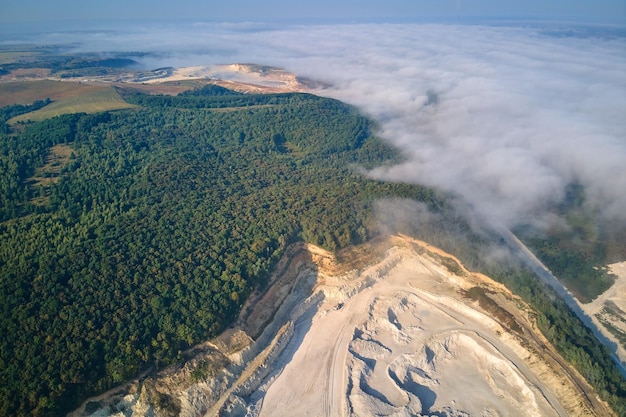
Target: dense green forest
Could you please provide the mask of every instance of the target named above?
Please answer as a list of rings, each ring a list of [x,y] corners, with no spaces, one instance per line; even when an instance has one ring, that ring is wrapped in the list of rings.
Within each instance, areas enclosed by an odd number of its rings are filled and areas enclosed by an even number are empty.
[[[215,334],[231,323],[249,292],[262,283],[288,243],[301,238],[331,250],[367,239],[371,232],[371,201],[381,196],[401,196],[425,201],[434,206],[442,203],[433,192],[422,187],[376,182],[355,173],[352,164],[369,165],[397,157],[393,151],[371,136],[369,121],[341,102],[300,94],[268,95],[241,95],[213,87],[182,97],[133,96],[126,99],[142,105],[141,109],[92,115],[69,115],[23,126],[1,137],[0,266],[1,286],[0,415],[59,414],[77,405],[85,396],[111,387],[149,367],[162,367],[179,359],[180,351]],[[32,177],[45,168],[54,149],[61,145],[72,152],[56,177],[35,186]],[[28,111],[27,107],[7,110],[5,120],[17,110]]]
[[[418,185],[383,183],[358,174],[357,166],[369,167],[396,161],[399,155],[372,135],[372,124],[351,107],[336,101],[304,94],[245,95],[209,85],[200,90],[173,97],[126,93],[125,98],[140,108],[92,115],[76,114],[10,128],[4,124],[0,137],[0,335],[0,415],[62,415],[92,393],[103,391],[151,367],[159,369],[180,359],[180,351],[217,333],[232,322],[250,291],[263,284],[288,243],[304,240],[333,250],[366,240],[376,233],[373,207],[379,199],[403,199],[424,203],[437,222],[402,229],[458,255],[474,269],[486,271],[511,287],[539,310],[539,325],[552,341],[617,410],[626,397],[626,385],[603,348],[550,290],[520,268],[506,268],[484,262],[484,252],[495,237],[472,230],[470,223],[453,210],[446,197]],[[1,110],[2,121],[36,108],[12,106]],[[55,171],[49,167],[59,149],[70,154]]]

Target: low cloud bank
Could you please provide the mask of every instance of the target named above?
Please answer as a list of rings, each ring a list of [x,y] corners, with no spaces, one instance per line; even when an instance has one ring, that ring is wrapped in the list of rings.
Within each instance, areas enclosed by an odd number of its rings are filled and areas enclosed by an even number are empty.
[[[540,222],[545,209],[559,203],[568,183],[578,182],[586,187],[587,202],[609,219],[626,221],[626,56],[626,39],[559,37],[545,35],[535,29],[439,26],[358,27],[359,32],[340,32],[326,44],[334,59],[326,61],[323,54],[312,60],[314,65],[307,75],[324,74],[337,85],[336,96],[359,106],[381,123],[381,135],[406,153],[407,161],[400,165],[373,171],[372,175],[387,179],[427,184],[461,195],[482,215],[510,226],[521,221]],[[351,44],[343,55],[339,53],[341,44]]]
[[[325,93],[358,106],[379,122],[381,136],[404,152],[408,160],[397,166],[372,171],[370,175],[390,180],[422,183],[460,195],[483,216],[509,226],[522,222],[542,223],[547,209],[562,200],[566,185],[575,181],[585,186],[588,204],[607,219],[626,222],[626,35],[618,28],[452,25],[393,25],[381,24],[275,27],[257,24],[197,24],[189,26],[136,27],[128,30],[81,33],[83,50],[152,51],[163,54],[144,59],[147,66],[207,65],[234,62],[251,62],[284,67],[296,73],[334,85]],[[49,33],[45,42],[75,41],[75,34]]]

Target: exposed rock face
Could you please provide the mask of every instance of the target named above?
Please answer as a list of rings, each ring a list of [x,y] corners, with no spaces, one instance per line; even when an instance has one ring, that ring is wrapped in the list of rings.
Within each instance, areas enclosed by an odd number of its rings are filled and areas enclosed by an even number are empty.
[[[458,260],[423,243],[402,237],[394,237],[342,252],[336,257],[317,248],[300,244],[291,248],[279,265],[267,292],[253,296],[234,328],[212,341],[196,347],[196,357],[179,369],[170,369],[120,389],[117,395],[108,395],[89,401],[73,415],[160,416],[178,415],[185,416],[307,416],[372,416],[478,416],[517,415],[521,409],[527,416],[612,415],[581,377],[557,356],[544,338],[535,329],[528,306],[488,278],[465,270]]]

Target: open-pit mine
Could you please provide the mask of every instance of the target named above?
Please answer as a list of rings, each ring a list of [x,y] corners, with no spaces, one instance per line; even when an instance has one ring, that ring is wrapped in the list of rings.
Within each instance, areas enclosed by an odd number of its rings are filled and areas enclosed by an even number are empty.
[[[187,363],[129,383],[99,397],[88,400],[72,416],[147,416],[151,415],[212,416],[562,416],[614,415],[581,376],[557,354],[536,328],[533,312],[524,302],[488,277],[468,271],[456,258],[424,243],[404,236],[394,236],[332,254],[310,245],[294,244],[283,257],[266,290],[251,297],[236,324],[220,336],[185,353],[193,358]]]

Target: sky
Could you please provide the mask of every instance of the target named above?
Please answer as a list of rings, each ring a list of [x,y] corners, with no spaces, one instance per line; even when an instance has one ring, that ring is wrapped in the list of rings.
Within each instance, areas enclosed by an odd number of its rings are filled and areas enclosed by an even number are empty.
[[[562,201],[566,185],[576,182],[585,186],[588,208],[609,221],[626,222],[626,25],[623,21],[625,1],[548,1],[500,2],[483,0],[469,1],[392,1],[378,2],[368,1],[264,2],[240,1],[222,2],[176,2],[193,8],[196,19],[179,22],[161,20],[169,11],[173,20],[184,15],[164,2],[152,1],[150,8],[131,0],[115,8],[116,0],[94,3],[61,1],[41,2],[41,9],[33,8],[35,2],[6,0],[1,3],[2,19],[36,18],[36,12],[48,19],[87,16],[136,18],[156,17],[160,21],[118,24],[113,31],[91,26],[91,31],[71,32],[64,25],[42,33],[14,37],[10,42],[73,43],[75,51],[143,51],[156,53],[141,59],[146,68],[193,66],[243,62],[282,67],[298,75],[325,82],[332,87],[320,93],[353,104],[378,123],[380,136],[405,154],[406,162],[367,173],[381,179],[425,184],[455,194],[484,218],[511,227],[519,223],[532,223],[540,227],[556,222],[549,209]],[[453,16],[470,9],[478,15],[525,18],[537,14],[544,19],[515,21],[421,21],[369,22],[374,13],[386,13],[391,17]],[[362,21],[302,23],[291,17],[316,16],[342,18],[356,15],[358,7]],[[590,16],[592,25],[570,23],[570,17]],[[610,16],[621,25],[598,25],[596,18]],[[284,17],[287,21],[264,23],[265,17]],[[550,20],[558,15],[562,21]]]
[[[313,1],[291,0],[177,0],[109,0],[105,1],[63,0],[50,1],[38,0],[3,0],[0,4],[0,23],[17,23],[76,20],[145,19],[188,19],[206,21],[309,21],[404,21],[438,19],[464,19],[475,18],[498,19],[539,19],[606,22],[626,24],[626,0],[526,0],[522,1],[502,0],[317,0]]]

